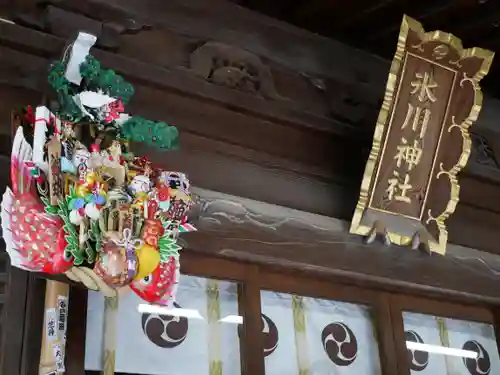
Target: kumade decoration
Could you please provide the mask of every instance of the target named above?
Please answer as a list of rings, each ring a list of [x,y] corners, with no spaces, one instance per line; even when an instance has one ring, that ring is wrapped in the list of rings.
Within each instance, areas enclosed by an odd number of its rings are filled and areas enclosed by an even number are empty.
[[[11,176],[12,188],[7,188],[3,196],[1,214],[3,234],[12,265],[29,271],[62,274],[91,288],[100,290],[108,297],[114,296],[119,288],[129,286],[138,296],[150,303],[169,304],[173,301],[179,276],[179,252],[181,248],[177,242],[179,233],[196,230],[186,219],[192,203],[189,181],[184,173],[161,170],[145,158],[132,154],[129,149],[129,141],[144,142],[160,150],[169,150],[177,147],[178,133],[176,127],[130,115],[125,112],[125,106],[133,96],[134,88],[114,71],[103,69],[98,61],[88,54],[96,38],[81,32],[67,56],[50,66],[48,79],[58,98],[57,108],[37,107],[34,111],[29,107],[23,116],[16,116],[11,158]]]

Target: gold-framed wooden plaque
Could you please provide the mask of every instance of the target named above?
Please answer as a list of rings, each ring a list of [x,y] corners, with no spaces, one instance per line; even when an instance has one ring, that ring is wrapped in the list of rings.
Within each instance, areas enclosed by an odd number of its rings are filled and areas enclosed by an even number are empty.
[[[478,83],[488,72],[495,53],[479,48],[463,49],[460,39],[448,33],[437,31],[426,33],[420,23],[405,15],[401,27],[396,52],[391,66],[382,107],[379,114],[373,139],[373,144],[365,169],[359,198],[350,227],[351,233],[372,237],[376,234],[382,234],[391,243],[416,247],[424,246],[428,251],[445,254],[447,239],[446,219],[454,212],[459,199],[458,172],[465,167],[471,151],[470,126],[478,117],[482,103],[482,93]]]

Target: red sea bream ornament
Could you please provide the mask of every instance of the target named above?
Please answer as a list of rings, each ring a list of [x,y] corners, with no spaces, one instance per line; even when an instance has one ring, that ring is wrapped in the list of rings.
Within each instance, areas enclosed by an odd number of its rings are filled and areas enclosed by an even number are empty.
[[[65,255],[66,242],[63,229],[63,221],[59,216],[47,213],[36,193],[36,183],[26,167],[26,162],[31,161],[32,149],[25,139],[22,128],[18,128],[14,139],[11,157],[11,168],[12,190],[8,188],[3,196],[2,205],[2,222],[3,236],[6,242],[7,251],[10,255],[12,265],[30,270],[54,274],[63,273],[73,266],[71,257]]]

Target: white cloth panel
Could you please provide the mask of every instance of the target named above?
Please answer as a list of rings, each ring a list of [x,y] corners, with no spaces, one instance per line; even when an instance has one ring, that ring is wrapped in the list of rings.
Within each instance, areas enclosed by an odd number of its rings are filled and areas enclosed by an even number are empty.
[[[496,343],[494,330],[492,326],[488,324],[436,317],[428,315],[405,312],[403,316],[406,335],[411,331],[420,337],[425,344],[441,346],[478,353],[477,359],[471,358],[465,358],[455,355],[446,355],[434,353],[427,353],[428,365],[418,371],[418,366],[412,370],[412,375],[432,375],[436,374],[463,375],[493,375],[500,374],[500,360]],[[414,364],[420,362],[416,360]]]
[[[426,315],[409,313],[404,313],[403,316],[405,333],[407,341],[413,341],[422,344],[441,346],[440,333],[437,320],[434,317]],[[435,354],[409,349],[411,353],[411,368],[411,374],[428,375],[446,374],[446,360],[444,355]]]
[[[261,293],[262,312],[274,322],[278,331],[278,344],[276,350],[266,357],[266,375],[299,375],[301,371],[309,375],[381,375],[378,345],[369,309],[364,306],[341,302],[305,297],[300,298],[303,302],[302,306],[297,304],[293,305],[293,299],[291,295],[265,291]],[[301,348],[302,353],[297,353],[297,348]],[[301,327],[301,320],[306,324]]]
[[[218,322],[218,343],[208,337],[207,308],[207,279],[181,275],[176,301],[180,307],[199,314],[202,318],[168,318],[162,322],[154,313],[148,316],[138,312],[138,305],[144,302],[132,292],[120,296],[117,324],[116,372],[156,375],[189,375],[193,374],[210,375],[209,345],[219,345],[221,358],[222,366],[222,375],[236,375],[241,373],[238,328],[238,324]],[[104,299],[100,293],[89,291],[88,303],[85,364],[86,370],[101,370]],[[237,284],[225,281],[218,281],[220,318],[230,315],[238,315]],[[143,325],[150,336],[146,336]]]
[[[310,375],[356,375],[360,374],[367,375],[381,375],[379,353],[374,328],[370,314],[370,310],[365,306],[326,300],[307,298],[307,333],[311,363]],[[340,349],[336,354],[328,346]],[[352,340],[349,345],[350,336]],[[347,349],[350,344],[351,348]]]
[[[261,294],[261,307],[263,315],[263,328],[265,361],[266,375],[299,375],[299,371],[296,359],[296,352],[292,306],[292,296],[286,294],[264,291]]]

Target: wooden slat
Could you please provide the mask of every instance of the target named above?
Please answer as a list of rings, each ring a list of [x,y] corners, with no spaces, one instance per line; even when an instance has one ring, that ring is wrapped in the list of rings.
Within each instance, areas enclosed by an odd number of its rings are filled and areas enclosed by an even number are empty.
[[[399,309],[400,314],[405,311],[414,312],[441,317],[453,318],[468,321],[482,322],[492,324],[494,323],[494,313],[490,307],[469,305],[452,303],[430,299],[426,299],[409,296],[400,295],[391,297],[391,304],[394,308]]]
[[[26,311],[24,317],[25,325],[23,339],[21,369],[19,375],[30,375],[37,374],[39,369],[41,343],[42,341],[42,332],[45,307],[44,301],[45,297],[45,280],[37,277],[34,273],[30,273],[28,277],[28,289],[26,301]]]
[[[7,302],[3,306],[1,329],[0,373],[5,374],[19,374],[21,369],[26,305],[26,295],[28,284],[28,273],[16,268],[11,268],[9,273],[8,294]]]
[[[379,342],[379,350],[382,372],[385,375],[399,375],[399,364],[397,359],[397,354],[394,329],[390,302],[390,295],[386,293],[376,293],[377,301],[373,306],[372,317],[376,326],[378,342]]]
[[[374,291],[369,289],[363,289],[350,286],[338,286],[332,289],[331,282],[324,280],[316,280],[311,278],[305,277],[290,273],[281,273],[274,271],[260,271],[259,275],[258,284],[261,289],[312,297],[326,299],[342,301],[361,304],[371,305],[375,304],[378,298]]]
[[[66,375],[85,375],[85,346],[86,334],[87,312],[87,304],[88,290],[84,288],[71,287],[70,290],[68,311],[66,353]]]
[[[240,336],[240,351],[242,359],[242,375],[264,375],[265,371],[264,352],[262,340],[261,296],[261,291],[259,287],[259,272],[257,266],[247,266],[248,272],[251,276],[246,282],[238,284],[238,294],[239,314],[243,317],[242,336]]]
[[[390,303],[390,308],[391,326],[393,333],[394,341],[395,357],[395,361],[398,367],[398,375],[411,375],[411,373],[408,361],[405,332],[403,318],[400,308],[394,304]],[[390,298],[390,302],[392,302],[392,298]]]

